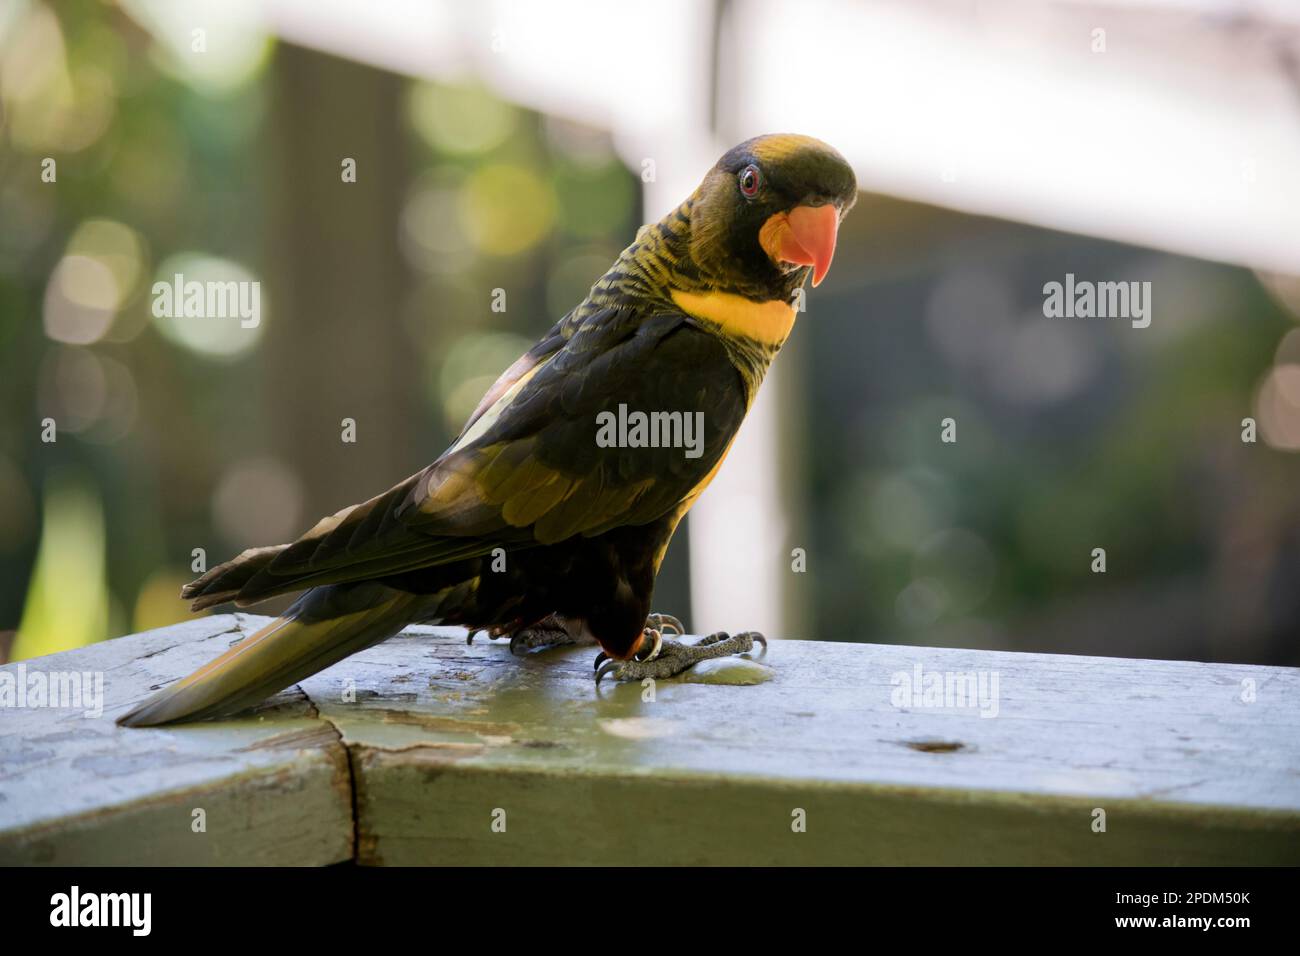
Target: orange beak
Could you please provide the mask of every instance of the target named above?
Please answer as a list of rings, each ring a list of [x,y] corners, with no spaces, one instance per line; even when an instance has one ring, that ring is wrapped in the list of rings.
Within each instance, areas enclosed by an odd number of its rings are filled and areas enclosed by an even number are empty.
[[[787,213],[779,213],[769,218],[760,231],[760,243],[774,261],[813,267],[812,284],[818,286],[829,270],[835,250],[839,220],[838,210],[832,204],[816,206],[799,205]]]

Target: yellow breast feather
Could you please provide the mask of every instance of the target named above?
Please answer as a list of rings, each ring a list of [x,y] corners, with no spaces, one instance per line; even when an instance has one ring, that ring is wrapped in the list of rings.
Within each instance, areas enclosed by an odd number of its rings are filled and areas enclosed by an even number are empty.
[[[789,335],[796,317],[795,309],[788,303],[779,301],[758,302],[736,295],[722,292],[696,293],[673,290],[671,294],[673,301],[687,314],[710,321],[727,334],[746,337],[763,345],[779,347]]]

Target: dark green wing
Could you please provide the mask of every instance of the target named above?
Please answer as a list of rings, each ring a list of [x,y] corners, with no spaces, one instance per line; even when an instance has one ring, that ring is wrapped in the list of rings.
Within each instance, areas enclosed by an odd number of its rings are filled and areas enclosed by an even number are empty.
[[[219,595],[246,603],[309,586],[385,576],[488,553],[497,547],[517,548],[556,542],[577,534],[594,535],[614,527],[651,522],[675,509],[714,472],[746,412],[746,393],[721,341],[678,313],[646,314],[630,308],[597,312],[566,328],[560,323],[496,383],[456,443],[433,464],[382,495],[327,518],[292,545],[245,553],[258,564],[238,573],[215,570],[193,584],[187,594],[215,604]],[[598,414],[618,411],[620,403],[630,412],[702,414],[703,436],[700,457],[688,457],[683,447],[598,447]]]

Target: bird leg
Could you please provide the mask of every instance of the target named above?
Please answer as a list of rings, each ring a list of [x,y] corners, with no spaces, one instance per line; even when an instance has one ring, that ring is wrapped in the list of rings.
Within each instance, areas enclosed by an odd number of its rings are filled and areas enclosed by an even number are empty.
[[[557,614],[552,614],[533,624],[512,633],[498,628],[489,629],[487,632],[490,638],[509,636],[511,653],[517,655],[525,654],[535,649],[575,644],[584,644],[595,643],[593,639],[579,622],[571,622]],[[475,631],[467,639],[467,643],[472,642]]]
[[[539,648],[596,643],[594,639],[581,622],[569,620],[557,614],[552,614],[533,624],[513,632],[503,627],[495,627],[484,630],[490,638],[495,639],[509,636],[512,654],[519,655]],[[654,636],[655,646],[645,660],[652,660],[659,653],[661,629],[670,629],[679,636],[684,634],[684,626],[676,617],[667,614],[653,613],[647,617],[646,632]],[[471,643],[481,629],[474,629],[467,636],[467,644]]]
[[[755,643],[761,644],[766,652],[767,642],[764,636],[756,632],[745,632],[733,636],[723,632],[717,632],[701,639],[693,645],[660,638],[657,651],[643,660],[615,661],[602,654],[598,655],[595,662],[597,686],[605,675],[612,674],[614,679],[622,681],[638,681],[648,678],[658,679],[671,677],[681,673],[700,661],[744,653],[752,650]],[[648,633],[654,629],[647,628]]]

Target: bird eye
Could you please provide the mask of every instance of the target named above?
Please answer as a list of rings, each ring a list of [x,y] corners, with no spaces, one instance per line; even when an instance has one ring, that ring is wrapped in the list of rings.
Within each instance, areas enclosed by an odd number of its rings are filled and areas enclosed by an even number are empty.
[[[745,197],[750,198],[756,195],[760,188],[761,178],[757,166],[750,164],[739,173],[738,181],[740,190]]]

